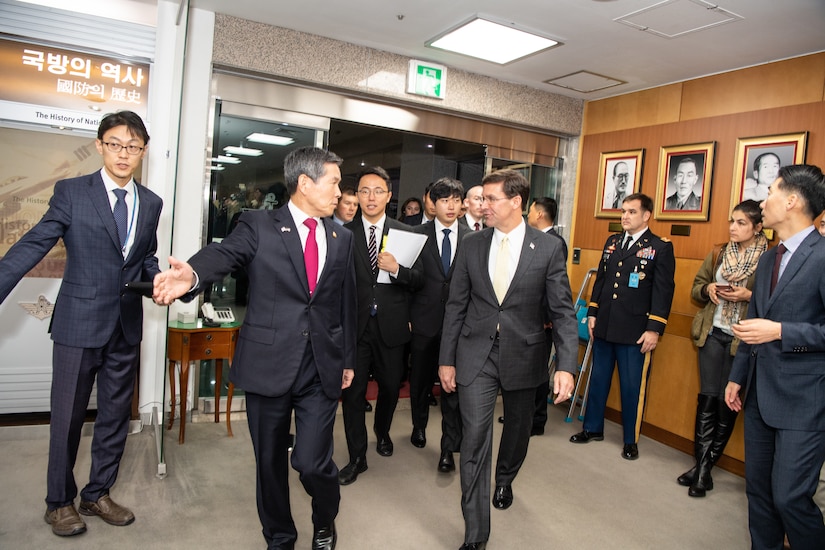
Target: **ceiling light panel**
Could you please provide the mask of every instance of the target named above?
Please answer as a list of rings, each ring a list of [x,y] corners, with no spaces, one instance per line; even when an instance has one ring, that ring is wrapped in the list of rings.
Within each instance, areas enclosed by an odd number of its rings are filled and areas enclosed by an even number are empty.
[[[263,155],[263,151],[259,149],[248,148],[244,147],[232,146],[227,146],[223,148],[225,153],[246,156],[257,157]]]
[[[250,142],[260,143],[273,145],[284,146],[294,143],[294,139],[287,136],[282,136],[263,133],[251,133],[245,139]]]
[[[511,25],[505,25],[477,17],[455,29],[426,42],[427,46],[457,53],[504,65],[533,54],[560,45],[557,41],[518,29]]]
[[[618,18],[615,21],[664,38],[673,38],[727,23],[744,19],[740,16],[703,0],[665,0],[654,5]]]

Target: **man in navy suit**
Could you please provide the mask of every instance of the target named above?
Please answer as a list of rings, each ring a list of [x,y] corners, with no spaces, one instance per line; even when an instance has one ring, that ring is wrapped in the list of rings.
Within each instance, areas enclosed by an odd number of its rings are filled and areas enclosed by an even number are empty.
[[[288,476],[291,415],[295,413],[295,444],[291,460],[307,493],[312,497],[313,550],[333,550],[337,537],[334,521],[339,509],[340,493],[337,467],[333,461],[333,427],[341,391],[352,383],[355,358],[355,323],[356,297],[352,233],[332,221],[331,216],[341,194],[339,187],[341,158],[331,152],[307,146],[289,152],[284,162],[285,177],[290,198],[285,208],[244,212],[236,229],[220,243],[210,244],[184,263],[170,257],[171,268],[155,278],[155,300],[166,304],[183,295],[186,300],[239,267],[246,267],[250,281],[250,299],[231,368],[232,383],[245,390],[249,428],[256,457],[258,513],[269,550],[294,548],[297,532],[291,515]]]
[[[431,186],[429,193],[435,207],[436,216],[432,223],[416,226],[413,231],[428,236],[421,254],[421,263],[423,270],[423,284],[412,296],[410,311],[412,338],[410,346],[410,400],[413,429],[410,442],[420,449],[426,445],[426,431],[429,415],[429,405],[427,397],[437,376],[439,348],[445,307],[448,297],[454,259],[465,235],[471,231],[457,221],[461,207],[463,187],[459,181],[449,178],[441,178]],[[457,392],[441,394],[442,425],[441,452],[437,470],[444,473],[456,470],[453,453],[460,450],[462,429]]]
[[[513,500],[512,484],[526,456],[533,417],[535,388],[548,380],[548,357],[544,327],[546,318],[551,321],[557,334],[557,367],[554,380],[555,403],[571,398],[578,351],[577,324],[560,240],[526,225],[521,214],[531,187],[521,174],[512,170],[498,170],[483,179],[484,216],[487,228],[467,235],[462,242],[453,270],[449,298],[445,312],[439,358],[439,374],[442,390],[449,393],[458,390],[463,429],[460,462],[463,513],[465,522],[464,543],[459,550],[484,550],[490,531],[490,481],[492,466],[492,427],[497,396],[501,392],[506,420],[498,455],[492,504],[498,509],[508,509]]]
[[[114,502],[108,494],[116,479],[127,436],[142,330],[142,296],[124,290],[126,282],[149,281],[159,272],[156,250],[156,232],[162,205],[162,199],[132,179],[146,152],[149,137],[141,118],[128,110],[105,116],[99,125],[96,146],[103,160],[103,169],[93,174],[56,182],[48,210],[40,222],[22,237],[0,261],[0,301],[4,300],[23,276],[62,238],[66,249],[66,265],[50,328],[53,345],[53,371],[51,395],[50,438],[45,519],[56,535],[69,536],[87,531],[73,503],[78,492],[73,473],[83,423],[93,385],[97,378],[97,412],[92,443],[92,464],[88,483],[81,492],[80,512],[85,515],[97,515],[112,525],[127,525],[135,521],[132,512]]]
[[[825,457],[825,276],[825,242],[814,228],[813,221],[825,207],[825,178],[817,166],[793,165],[780,168],[777,179],[770,186],[767,199],[761,203],[764,225],[774,229],[781,243],[761,256],[755,275],[755,282],[747,318],[732,327],[735,335],[741,339],[725,395],[729,407],[734,411],[745,410],[746,493],[748,497],[749,525],[753,548],[781,549],[785,532],[793,550],[822,549],[825,544],[825,526],[822,514],[813,499]]]

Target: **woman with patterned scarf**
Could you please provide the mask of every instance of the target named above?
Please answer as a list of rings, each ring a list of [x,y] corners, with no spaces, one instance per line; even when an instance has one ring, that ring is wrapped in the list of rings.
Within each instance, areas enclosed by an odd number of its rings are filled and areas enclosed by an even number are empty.
[[[707,491],[713,488],[711,469],[721,456],[734,428],[737,413],[729,409],[724,402],[724,393],[739,340],[734,336],[730,327],[746,316],[755,270],[761,254],[767,249],[767,240],[762,231],[762,213],[758,202],[747,199],[734,208],[729,224],[730,241],[723,245],[717,245],[705,259],[694,280],[691,294],[693,299],[706,305],[694,319],[691,333],[698,350],[700,383],[695,422],[694,452],[696,465],[676,479],[680,485],[689,486],[688,494],[692,497],[704,497]]]

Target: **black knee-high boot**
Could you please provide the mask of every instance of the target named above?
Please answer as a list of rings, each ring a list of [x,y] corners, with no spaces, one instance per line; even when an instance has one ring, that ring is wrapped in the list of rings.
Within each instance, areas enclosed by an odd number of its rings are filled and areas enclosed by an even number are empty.
[[[700,414],[697,419],[695,450],[697,463],[694,479],[688,490],[689,497],[705,497],[706,491],[714,489],[711,474],[711,470],[713,466],[712,450],[718,426],[719,400],[717,396],[708,396],[700,395],[699,402]]]
[[[703,394],[699,394],[697,398],[697,405],[695,423],[694,452],[695,461],[695,466],[677,478],[677,482],[683,486],[689,486],[693,485],[702,457],[707,454],[713,440],[716,422],[718,406],[717,408],[718,397]]]
[[[721,457],[734,429],[738,413],[730,409],[724,401],[724,399],[718,399],[718,410],[717,425],[710,451],[712,464],[715,465]]]

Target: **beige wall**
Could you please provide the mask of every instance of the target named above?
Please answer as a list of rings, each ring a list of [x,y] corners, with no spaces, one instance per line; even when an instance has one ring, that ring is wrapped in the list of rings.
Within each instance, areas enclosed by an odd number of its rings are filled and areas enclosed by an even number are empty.
[[[737,139],[807,131],[807,162],[825,167],[825,52],[592,102],[586,103],[581,146],[572,246],[582,248],[582,264],[571,267],[571,282],[577,290],[587,270],[598,263],[610,220],[594,218],[600,153],[645,148],[641,191],[655,198],[657,188],[659,153],[660,147],[716,141],[716,155],[712,181],[708,222],[666,222],[651,220],[651,229],[658,235],[672,239],[677,258],[675,299],[666,332],[655,354],[643,432],[687,451],[693,432],[693,418],[699,383],[695,349],[689,337],[690,323],[699,306],[690,301],[690,288],[701,261],[716,242],[725,242],[734,176]],[[726,453],[737,461],[744,459],[740,424]],[[671,226],[690,224],[690,237],[671,236]],[[608,406],[619,409],[618,392],[612,392]],[[741,470],[741,465],[729,460],[728,466]]]

